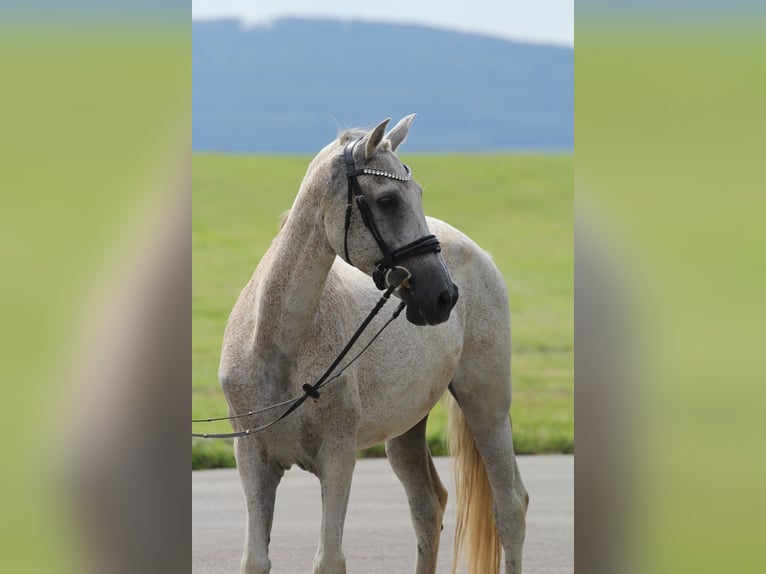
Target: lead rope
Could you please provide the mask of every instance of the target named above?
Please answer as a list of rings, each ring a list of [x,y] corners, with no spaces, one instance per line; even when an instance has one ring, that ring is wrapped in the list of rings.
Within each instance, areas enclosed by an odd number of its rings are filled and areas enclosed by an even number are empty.
[[[409,279],[409,273],[402,280],[389,286],[374,307],[324,374],[313,384],[305,383],[302,388],[305,394],[259,410],[233,416],[203,419],[193,419],[191,423],[197,423],[236,419],[256,415],[289,404],[289,408],[278,417],[270,422],[258,427],[237,432],[212,434],[208,433],[192,433],[192,437],[205,438],[233,438],[245,436],[259,432],[270,427],[286,417],[298,408],[309,396],[317,400],[320,396],[318,390],[333,380],[337,378],[367,350],[388,325],[398,317],[406,306],[406,302],[401,302],[393,314],[358,354],[335,374],[330,376],[343,359],[348,353],[361,335],[388,300],[393,292]]]

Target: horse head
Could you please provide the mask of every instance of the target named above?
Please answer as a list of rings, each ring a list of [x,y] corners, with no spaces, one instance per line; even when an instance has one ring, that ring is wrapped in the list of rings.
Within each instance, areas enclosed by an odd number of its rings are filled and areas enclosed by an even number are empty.
[[[372,277],[380,290],[399,285],[395,293],[407,303],[406,318],[415,325],[436,325],[447,321],[458,298],[458,288],[453,282],[445,264],[438,239],[430,234],[422,205],[422,188],[395,154],[396,150],[406,137],[415,114],[402,118],[386,135],[389,118],[367,132],[351,131],[340,136],[341,153],[331,155],[331,191],[328,195],[329,204],[324,211],[324,221],[328,239],[337,255]]]

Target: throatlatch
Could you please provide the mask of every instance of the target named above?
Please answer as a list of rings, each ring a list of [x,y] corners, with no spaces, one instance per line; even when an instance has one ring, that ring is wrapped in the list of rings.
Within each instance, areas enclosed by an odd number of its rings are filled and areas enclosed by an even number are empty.
[[[399,264],[408,259],[421,254],[441,251],[440,241],[433,235],[426,235],[392,251],[378,230],[366,197],[356,177],[363,174],[387,177],[393,179],[406,182],[412,179],[411,170],[403,163],[407,175],[403,176],[380,170],[365,168],[357,169],[355,163],[353,155],[354,149],[359,140],[353,140],[344,147],[344,157],[348,182],[348,196],[345,215],[344,244],[345,260],[351,264],[348,248],[348,235],[354,203],[356,203],[364,224],[370,231],[383,255],[382,259],[376,262],[373,274],[373,279],[378,289],[384,290],[394,282],[389,281],[389,274],[395,269],[400,268],[409,276],[409,272]]]

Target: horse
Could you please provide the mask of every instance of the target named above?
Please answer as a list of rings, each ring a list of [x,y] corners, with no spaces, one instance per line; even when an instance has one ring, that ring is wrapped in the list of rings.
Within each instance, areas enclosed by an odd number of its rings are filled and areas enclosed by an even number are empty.
[[[233,307],[225,331],[218,376],[232,417],[303,394],[307,382],[341,349],[379,296],[369,277],[381,288],[390,287],[406,307],[406,321],[393,321],[387,332],[314,399],[264,431],[235,438],[234,452],[247,506],[245,546],[241,562],[241,574],[267,574],[271,568],[268,550],[277,487],[286,469],[295,464],[319,477],[322,499],[322,523],[319,543],[313,562],[313,574],[346,573],[342,536],[357,450],[385,441],[387,459],[406,491],[417,542],[416,574],[434,573],[447,494],[434,466],[424,433],[429,412],[449,389],[450,437],[454,458],[456,493],[455,569],[465,561],[470,573],[498,573],[504,552],[506,574],[520,574],[528,498],[516,462],[511,434],[510,323],[506,285],[490,257],[469,238],[446,223],[423,215],[422,188],[394,152],[408,135],[415,113],[404,118],[386,133],[390,117],[370,130],[349,129],[321,150],[310,163],[293,204],[275,238]],[[254,423],[246,417],[231,419],[236,432]],[[391,287],[388,275],[392,270],[404,278]]]

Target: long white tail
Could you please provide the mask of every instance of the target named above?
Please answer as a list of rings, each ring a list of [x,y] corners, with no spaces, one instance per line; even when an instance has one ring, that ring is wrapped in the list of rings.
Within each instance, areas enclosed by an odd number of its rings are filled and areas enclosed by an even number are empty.
[[[468,574],[497,574],[500,566],[502,548],[493,513],[493,495],[483,461],[462,412],[454,399],[450,396],[448,400],[449,420],[449,441],[450,451],[454,461],[454,479],[457,497],[456,506],[456,526],[454,548],[453,574],[463,563],[467,564]]]

